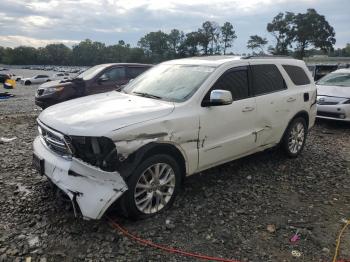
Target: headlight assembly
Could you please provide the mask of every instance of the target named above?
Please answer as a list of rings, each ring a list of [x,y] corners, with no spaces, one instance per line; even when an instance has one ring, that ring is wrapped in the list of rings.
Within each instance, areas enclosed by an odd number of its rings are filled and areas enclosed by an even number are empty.
[[[45,89],[44,90],[44,94],[48,94],[62,91],[64,88],[63,86],[58,86],[60,87],[49,87]]]

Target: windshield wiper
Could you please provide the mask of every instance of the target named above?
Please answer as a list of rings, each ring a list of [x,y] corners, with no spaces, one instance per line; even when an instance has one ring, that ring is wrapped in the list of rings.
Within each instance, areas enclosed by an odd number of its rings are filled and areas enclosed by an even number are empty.
[[[144,97],[156,99],[160,99],[161,101],[162,97],[154,95],[148,93],[140,92],[131,92],[134,94]]]

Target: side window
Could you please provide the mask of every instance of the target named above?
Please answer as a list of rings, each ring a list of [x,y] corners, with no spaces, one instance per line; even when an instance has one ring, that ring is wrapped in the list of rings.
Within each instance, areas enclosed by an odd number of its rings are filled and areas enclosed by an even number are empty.
[[[38,75],[35,77],[36,79],[41,78],[47,78],[49,76],[43,75]]]
[[[128,77],[131,79],[135,78],[142,73],[148,69],[147,67],[128,67]]]
[[[204,100],[209,100],[210,98],[210,92],[213,90],[218,90],[218,89],[230,91],[232,93],[232,97],[234,101],[244,99],[249,97],[249,88],[248,75],[248,71],[246,67],[241,67],[243,68],[236,68],[226,71],[217,81],[205,96]]]
[[[116,67],[118,68],[114,68],[110,69],[103,74],[100,78],[107,78],[109,82],[110,81],[117,81],[125,79],[126,77],[125,67]]]
[[[283,67],[287,73],[294,84],[295,85],[303,85],[310,84],[310,81],[303,68],[299,67],[300,66],[287,65],[283,65]]]
[[[281,90],[286,89],[286,86],[283,78],[280,72],[276,66],[272,64],[265,64],[261,65],[253,65],[251,66],[253,75],[253,83],[254,95],[268,94],[269,93],[275,92]]]

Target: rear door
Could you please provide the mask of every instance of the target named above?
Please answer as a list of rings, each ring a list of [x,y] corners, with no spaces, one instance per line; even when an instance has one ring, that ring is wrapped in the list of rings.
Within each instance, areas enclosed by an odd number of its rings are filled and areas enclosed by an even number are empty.
[[[256,109],[255,98],[250,96],[249,87],[249,66],[238,66],[230,69],[223,73],[205,96],[203,100],[208,100],[210,96],[210,92],[217,89],[226,90],[232,92],[233,103],[229,105],[204,107],[200,107],[200,115],[199,152],[199,169],[204,169],[217,164],[225,162],[252,151],[256,148],[256,140],[254,135],[256,118]]]
[[[108,68],[97,77],[92,84],[89,89],[89,94],[94,94],[111,91],[119,89],[121,85],[122,85],[127,82],[126,68],[124,67],[119,66],[119,67]]]
[[[253,93],[256,99],[257,112],[256,133],[259,146],[277,143],[281,137],[289,120],[291,109],[297,101],[297,97],[296,94],[291,94],[288,89],[280,70],[280,65],[257,62],[251,62],[252,82],[252,87]]]

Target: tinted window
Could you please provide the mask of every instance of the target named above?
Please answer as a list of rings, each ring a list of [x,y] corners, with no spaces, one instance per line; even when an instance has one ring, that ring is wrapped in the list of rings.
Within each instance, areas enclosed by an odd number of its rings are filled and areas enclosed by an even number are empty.
[[[246,98],[249,96],[248,79],[248,72],[246,68],[236,68],[226,72],[221,76],[208,93],[205,98],[205,100],[209,100],[210,96],[210,92],[213,90],[217,90],[218,89],[230,91],[232,95],[233,100],[238,100]]]
[[[289,65],[283,65],[283,67],[289,76],[292,81],[295,85],[303,85],[310,84],[310,81],[308,77],[302,68],[297,66]]]
[[[43,75],[38,75],[34,78],[38,79],[36,78],[47,78],[49,76]]]
[[[102,78],[106,78],[110,81],[116,81],[121,80],[126,78],[125,68],[123,67],[117,67],[119,68],[114,68],[110,69],[104,73],[101,77]]]
[[[134,78],[135,78],[142,73],[148,69],[149,68],[141,67],[129,67],[128,70],[128,74],[129,78],[133,79]]]
[[[253,74],[253,82],[254,94],[256,95],[265,94],[273,92],[287,88],[286,87],[284,81],[284,80],[278,69],[275,65],[267,64],[265,65],[253,65],[251,66]]]

